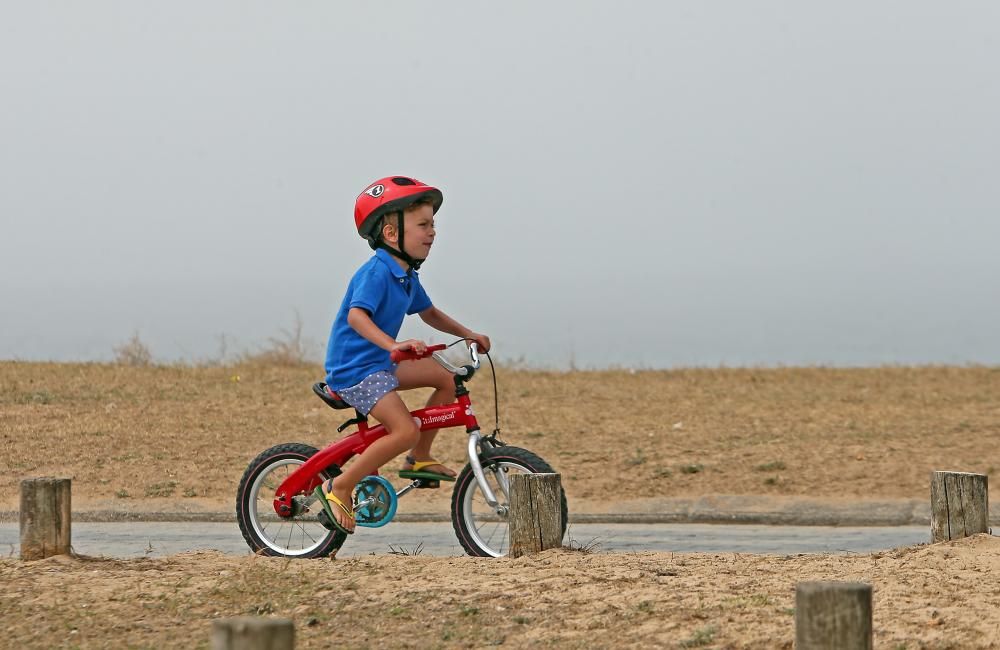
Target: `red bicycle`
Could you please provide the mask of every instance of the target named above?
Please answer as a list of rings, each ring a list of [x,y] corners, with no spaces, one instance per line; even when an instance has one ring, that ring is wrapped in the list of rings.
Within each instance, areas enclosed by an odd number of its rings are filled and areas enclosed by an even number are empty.
[[[332,525],[313,491],[321,482],[340,474],[342,465],[387,433],[383,425],[369,427],[367,417],[356,412],[356,416],[338,427],[338,433],[355,424],[358,430],[320,450],[302,443],[279,444],[261,453],[250,463],[239,484],[236,503],[238,524],[251,550],[265,555],[306,558],[324,557],[339,550],[348,536]],[[431,356],[454,375],[456,402],[411,411],[423,431],[464,426],[468,437],[468,462],[456,478],[451,503],[451,519],[459,542],[470,556],[501,557],[508,551],[509,473],[553,473],[552,466],[526,449],[506,445],[499,438],[499,425],[489,436],[482,436],[466,385],[481,365],[475,342],[469,346],[471,364],[456,367],[436,352],[448,347],[443,344],[429,347],[424,355],[402,350],[393,354],[393,361],[399,362]],[[402,471],[399,475],[412,481],[397,491],[389,481],[376,473],[356,484],[353,497],[357,526],[378,527],[390,523],[396,512],[398,499],[413,489],[438,487],[441,476]],[[312,389],[331,409],[346,409],[351,407],[321,382]],[[567,504],[564,492],[561,496],[563,534],[567,523]]]

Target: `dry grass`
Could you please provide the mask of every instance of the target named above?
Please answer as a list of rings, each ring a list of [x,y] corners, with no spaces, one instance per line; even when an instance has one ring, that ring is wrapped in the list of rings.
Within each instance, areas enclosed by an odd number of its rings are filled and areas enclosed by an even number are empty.
[[[773,369],[698,369],[663,371],[546,372],[502,369],[499,374],[503,436],[509,443],[535,450],[561,473],[570,500],[613,511],[612,499],[738,494],[925,498],[930,470],[945,469],[993,473],[1000,464],[1000,367],[888,367],[868,369],[791,368]],[[244,363],[228,367],[192,367],[4,362],[0,364],[0,468],[0,508],[16,509],[18,480],[45,475],[72,476],[75,508],[230,510],[244,466],[260,451],[277,443],[297,441],[320,447],[338,437],[335,428],[346,416],[325,407],[309,390],[323,372],[313,366]],[[443,431],[434,450],[455,467],[464,463],[464,434],[458,429]],[[481,425],[492,426],[493,397],[488,375],[480,374],[471,385]],[[402,510],[446,509],[448,494],[444,490],[407,497]],[[418,391],[407,400],[415,408],[427,394]]]
[[[305,366],[314,364],[317,357],[316,353],[321,351],[317,343],[306,338],[303,334],[303,322],[300,314],[296,310],[293,324],[290,329],[281,329],[279,336],[269,337],[266,344],[255,351],[242,353],[239,357],[239,363],[246,365],[266,365],[292,367],[297,366]]]

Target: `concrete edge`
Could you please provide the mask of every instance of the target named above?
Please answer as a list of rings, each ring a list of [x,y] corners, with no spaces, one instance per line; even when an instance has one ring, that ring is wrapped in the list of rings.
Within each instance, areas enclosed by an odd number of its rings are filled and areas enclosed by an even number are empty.
[[[626,524],[649,523],[743,524],[752,525],[810,526],[887,526],[930,525],[930,508],[907,501],[868,503],[855,505],[807,503],[797,502],[780,504],[768,503],[773,508],[761,508],[766,504],[749,502],[744,496],[739,504],[708,504],[698,500],[687,500],[673,508],[660,508],[654,511],[597,513],[569,513],[569,523],[621,523]],[[231,512],[150,512],[103,510],[73,511],[73,521],[81,523],[102,522],[236,522],[235,514]],[[450,522],[450,515],[440,512],[398,513],[394,520],[401,522]],[[0,522],[19,522],[19,511],[0,511]],[[991,512],[990,525],[1000,525],[1000,513]]]

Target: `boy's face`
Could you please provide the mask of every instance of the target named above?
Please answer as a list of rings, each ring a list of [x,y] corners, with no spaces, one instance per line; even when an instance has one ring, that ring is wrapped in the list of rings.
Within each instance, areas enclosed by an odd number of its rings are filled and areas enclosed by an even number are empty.
[[[404,212],[404,243],[405,252],[415,259],[427,259],[435,237],[434,218],[434,211],[430,205],[423,204]],[[398,248],[398,232],[393,242]]]

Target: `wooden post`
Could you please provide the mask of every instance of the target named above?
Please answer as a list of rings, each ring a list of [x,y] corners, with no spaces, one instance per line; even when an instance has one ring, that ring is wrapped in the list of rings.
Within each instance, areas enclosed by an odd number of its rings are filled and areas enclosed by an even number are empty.
[[[960,472],[934,471],[931,475],[931,543],[962,538],[975,534],[989,532],[988,512],[988,479],[986,475]]]
[[[294,650],[294,622],[288,619],[260,617],[236,617],[213,620],[212,641],[211,650]]]
[[[795,648],[799,650],[869,650],[873,647],[872,622],[872,589],[871,584],[839,582],[804,582],[796,584],[796,597],[795,616],[796,635]]]
[[[562,538],[561,487],[560,475],[556,473],[544,473],[540,474],[514,474],[510,476],[510,501],[509,524],[510,546],[509,557],[517,557],[548,549],[561,547]]]
[[[38,478],[22,480],[20,499],[20,556],[22,560],[32,560],[43,559],[51,556],[71,553],[71,480],[67,478]]]

